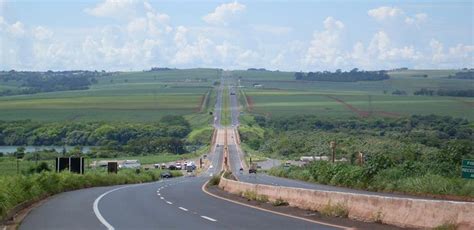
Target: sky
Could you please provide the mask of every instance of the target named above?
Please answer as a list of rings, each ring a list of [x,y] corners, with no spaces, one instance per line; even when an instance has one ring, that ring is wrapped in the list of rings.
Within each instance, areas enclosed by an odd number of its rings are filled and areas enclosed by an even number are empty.
[[[271,70],[300,71],[349,70],[353,68],[368,70],[390,69],[404,67],[420,69],[474,68],[474,1],[329,1],[198,1],[80,0],[66,1],[52,0],[46,1],[36,0],[24,1],[0,0],[0,70],[102,70],[115,71],[144,70],[153,67],[165,67],[184,68],[207,67],[229,69],[266,68]]]

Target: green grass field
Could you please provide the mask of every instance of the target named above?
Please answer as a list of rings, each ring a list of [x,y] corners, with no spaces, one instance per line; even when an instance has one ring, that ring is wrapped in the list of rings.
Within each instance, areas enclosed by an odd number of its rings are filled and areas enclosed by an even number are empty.
[[[397,117],[415,114],[425,115],[429,114],[448,115],[474,120],[474,99],[466,97],[413,96],[413,92],[421,88],[440,89],[472,89],[473,85],[472,80],[446,79],[450,74],[454,74],[457,70],[409,70],[390,73],[392,79],[384,81],[360,82],[322,82],[294,81],[293,73],[283,72],[243,71],[233,71],[233,77],[240,77],[244,92],[250,99],[250,111],[256,113],[274,117],[301,114],[314,114],[326,117],[348,117],[365,115],[376,116]],[[394,90],[403,90],[407,92],[407,96],[391,95]],[[253,88],[254,83],[263,84],[263,88]],[[427,78],[417,76],[427,74]]]
[[[188,115],[200,112],[201,100],[212,87],[212,83],[219,78],[220,71],[213,69],[194,69],[190,70],[177,70],[154,72],[139,72],[121,73],[115,76],[100,77],[99,83],[92,86],[89,90],[67,91],[34,94],[30,95],[0,96],[0,120],[10,120],[27,119],[45,121],[58,121],[63,120],[74,121],[78,120],[133,121],[155,121],[166,115]]]

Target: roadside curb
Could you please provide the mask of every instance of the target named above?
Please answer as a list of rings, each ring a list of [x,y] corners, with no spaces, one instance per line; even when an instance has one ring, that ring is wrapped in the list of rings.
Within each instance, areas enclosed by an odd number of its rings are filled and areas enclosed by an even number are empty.
[[[345,229],[349,230],[350,229],[354,229],[344,226],[336,225],[318,221],[313,220],[301,217],[288,214],[275,211],[266,209],[243,203],[233,200],[226,198],[213,194],[206,189],[209,182],[210,181],[206,181],[201,188],[203,192],[207,193],[206,194],[216,198],[219,199],[230,202],[247,207],[267,212],[274,214],[283,216],[296,219],[305,221],[313,223],[337,228],[341,229]]]
[[[51,198],[55,196],[56,194],[55,195],[43,197],[38,199],[38,200],[31,201],[20,204],[14,208],[5,220],[2,220],[2,222],[0,226],[0,229],[5,230],[14,230],[18,229],[19,226],[27,215],[34,209],[39,206],[43,204]]]

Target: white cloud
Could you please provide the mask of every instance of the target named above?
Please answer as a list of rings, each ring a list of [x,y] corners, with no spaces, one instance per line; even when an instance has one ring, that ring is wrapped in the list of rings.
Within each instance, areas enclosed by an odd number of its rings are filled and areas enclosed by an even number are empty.
[[[377,20],[381,21],[392,18],[395,18],[403,14],[403,12],[400,8],[387,6],[383,6],[378,8],[372,9],[368,11],[368,15],[376,19]]]
[[[332,17],[327,17],[323,22],[325,29],[330,30],[339,30],[344,28],[344,24],[340,21],[335,19]]]
[[[439,40],[432,39],[429,44],[431,48],[431,63],[439,67],[450,67],[454,66],[463,67],[474,67],[474,45],[470,45],[458,44],[452,47],[449,47],[446,52],[444,46]]]
[[[26,34],[26,30],[25,29],[24,24],[19,21],[16,22],[8,27],[8,29],[7,29],[10,34],[16,37],[21,37],[25,35]]]
[[[245,10],[246,6],[237,2],[238,1],[233,1],[235,2],[223,4],[215,8],[213,12],[206,15],[203,18],[204,21],[210,24],[219,25],[226,25],[228,24],[230,19],[241,12]]]
[[[44,27],[40,26],[37,26],[33,31],[34,37],[39,40],[45,40],[49,39],[53,36],[53,32]]]
[[[417,14],[416,14],[412,17],[406,17],[405,19],[405,23],[409,25],[417,25],[417,26],[423,23],[427,20],[428,16],[426,13],[419,13]]]
[[[324,31],[320,32],[317,31],[313,33],[313,38],[306,52],[303,62],[306,65],[311,66],[315,66],[323,68],[324,66],[333,67],[341,64],[342,58],[342,54],[340,48],[340,38],[341,32],[344,27],[343,23],[331,17],[327,17],[323,22],[325,29]]]
[[[105,0],[104,2],[100,3],[93,8],[86,8],[84,11],[89,14],[99,17],[125,18],[133,17],[136,13],[136,9],[139,2],[136,0]]]

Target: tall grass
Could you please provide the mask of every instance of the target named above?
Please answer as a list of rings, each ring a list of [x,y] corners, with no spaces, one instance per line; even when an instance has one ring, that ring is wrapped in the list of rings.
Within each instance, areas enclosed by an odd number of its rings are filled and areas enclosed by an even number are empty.
[[[45,172],[37,174],[27,175],[5,176],[0,176],[0,219],[3,219],[11,209],[20,204],[25,202],[38,200],[51,195],[66,191],[97,186],[106,186],[122,184],[141,183],[159,180],[160,176],[160,170],[153,170],[137,173],[132,170],[123,170],[115,174],[109,174],[102,172],[91,172],[83,175],[66,172],[59,173],[49,172]]]
[[[390,168],[379,171],[373,178],[367,177],[362,167],[344,164],[330,164],[326,162],[317,162],[308,167],[289,167],[291,168],[277,167],[273,168],[268,171],[269,175],[319,183],[323,184],[375,191],[386,192],[400,192],[417,195],[421,194],[440,195],[452,195],[474,198],[474,181],[460,178],[452,178],[430,173],[422,175],[416,175],[408,176],[402,172],[399,168]]]

